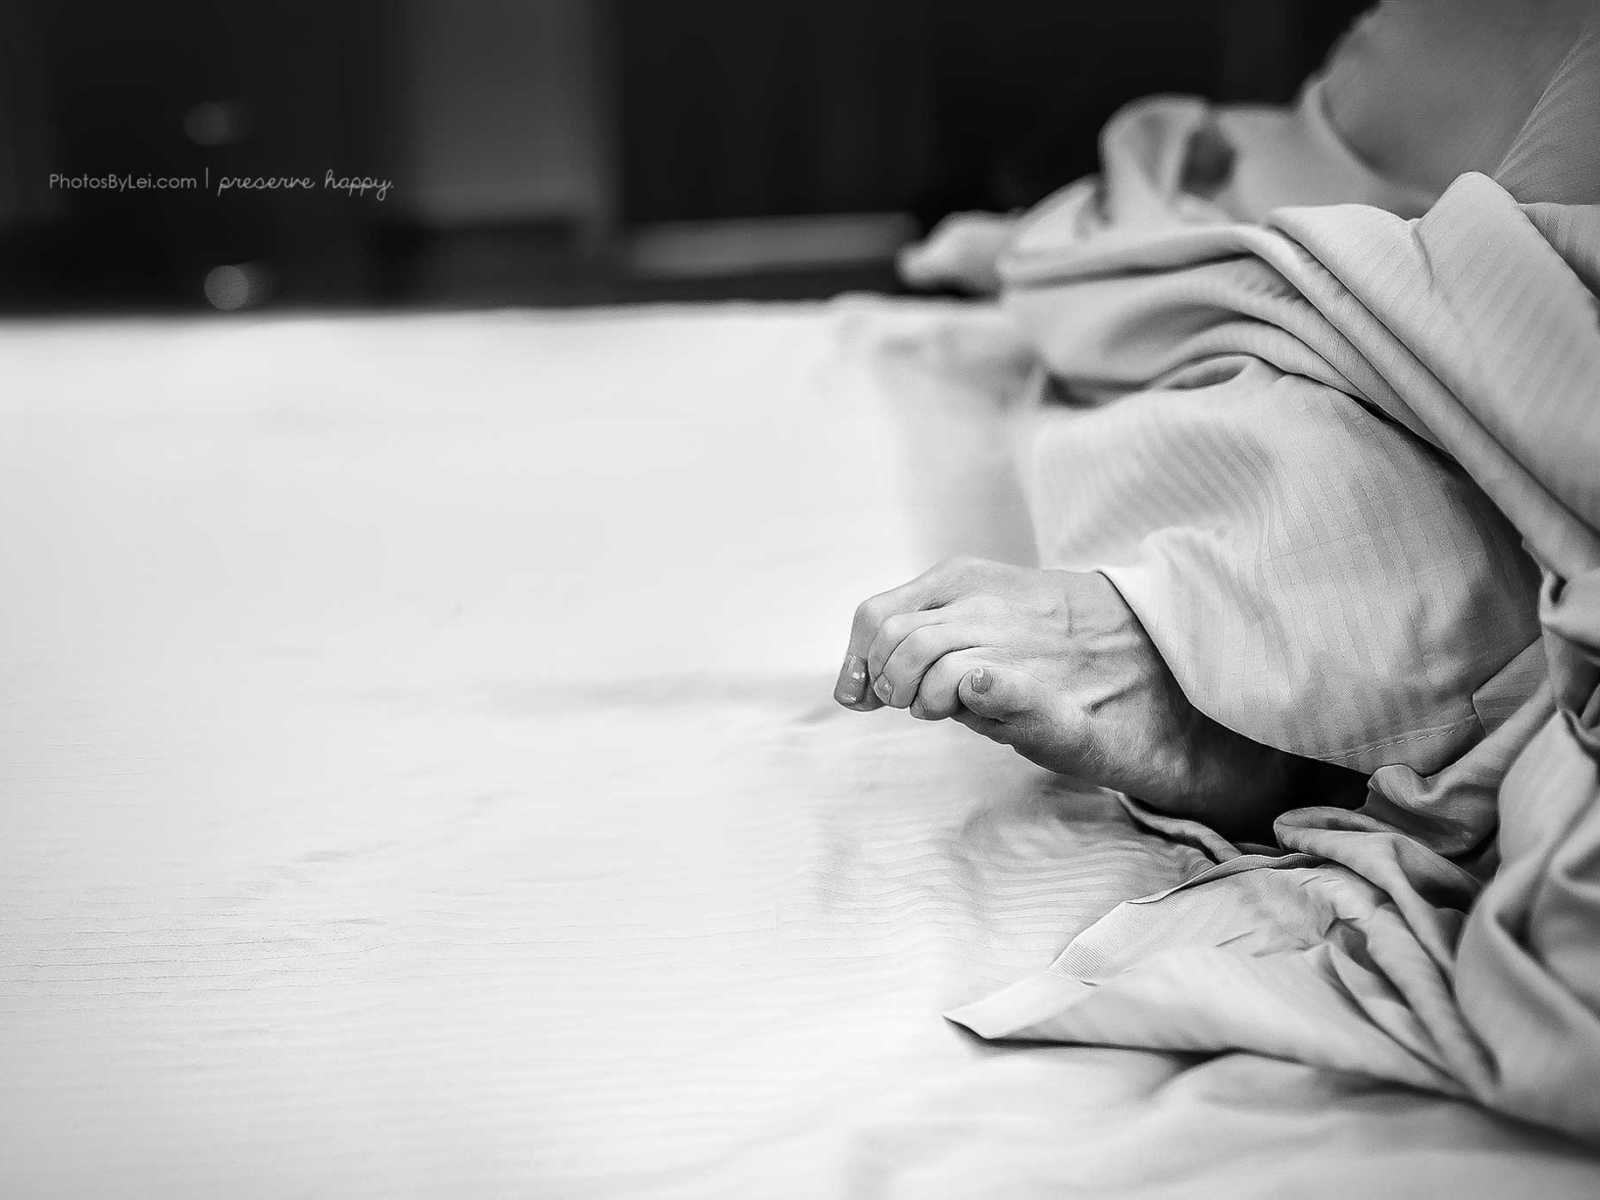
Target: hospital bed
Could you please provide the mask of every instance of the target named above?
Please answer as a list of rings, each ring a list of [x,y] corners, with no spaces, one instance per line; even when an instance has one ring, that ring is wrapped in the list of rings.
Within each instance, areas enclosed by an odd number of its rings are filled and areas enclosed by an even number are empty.
[[[969,309],[848,299],[829,305],[387,317],[23,322],[0,328],[0,863],[0,1192],[5,1195],[706,1197],[1600,1195],[1600,1163],[1564,1142],[1451,1100],[1265,1057],[983,1043],[940,1015],[1037,970],[1116,903],[1175,884],[1205,865],[1196,852],[1135,826],[1111,796],[1042,772],[958,727],[838,710],[829,694],[854,603],[953,552],[1026,560],[1027,519],[1009,475],[1006,364],[970,365],[958,352]]]

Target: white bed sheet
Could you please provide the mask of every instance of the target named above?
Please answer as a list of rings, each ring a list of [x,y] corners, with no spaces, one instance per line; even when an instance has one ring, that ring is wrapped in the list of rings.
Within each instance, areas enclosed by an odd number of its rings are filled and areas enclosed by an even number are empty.
[[[1598,1194],[1600,1168],[1564,1145],[1452,1102],[1241,1054],[1203,1062],[1132,1051],[984,1046],[937,1015],[1037,969],[1106,908],[1195,869],[1196,854],[1138,833],[1106,798],[1047,777],[960,729],[837,711],[828,695],[853,603],[951,551],[1024,554],[993,381],[948,359],[967,315],[943,305],[820,306],[358,319],[20,324],[0,331],[0,1192],[9,1195],[734,1196],[1125,1195]]]

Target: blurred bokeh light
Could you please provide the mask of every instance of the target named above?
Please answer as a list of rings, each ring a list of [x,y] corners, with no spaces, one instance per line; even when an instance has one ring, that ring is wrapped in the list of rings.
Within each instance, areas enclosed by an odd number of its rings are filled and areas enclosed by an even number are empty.
[[[1154,91],[1193,91],[1225,99],[1285,99],[1360,5],[1343,0],[1121,0],[1116,4],[1047,0],[553,0],[240,0],[12,0],[0,9],[0,298],[8,311],[409,305],[562,304],[692,297],[825,295],[848,287],[894,288],[893,251],[950,210],[1025,206],[1095,165],[1095,131],[1121,103]]]

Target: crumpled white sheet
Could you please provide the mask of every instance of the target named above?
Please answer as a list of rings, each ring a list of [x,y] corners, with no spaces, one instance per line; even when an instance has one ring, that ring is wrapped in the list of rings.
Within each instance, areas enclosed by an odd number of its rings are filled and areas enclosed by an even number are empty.
[[[1068,403],[1042,405],[1029,447],[1030,501],[1046,565],[1106,570],[1199,710],[1258,741],[1370,773],[1370,796],[1356,813],[1305,794],[1274,828],[1287,858],[1241,858],[1172,895],[1141,898],[1077,940],[1046,973],[952,1016],[987,1036],[1166,1049],[1258,1051],[1440,1089],[1600,1145],[1600,1005],[1595,864],[1600,855],[1600,340],[1595,321],[1600,269],[1600,86],[1600,7],[1590,3],[1495,177],[1466,171],[1415,221],[1361,203],[1289,207],[1251,224],[1180,191],[1182,150],[1208,118],[1203,101],[1159,100],[1123,113],[1103,137],[1104,180],[1070,186],[1025,218],[1000,264],[1008,307]]]

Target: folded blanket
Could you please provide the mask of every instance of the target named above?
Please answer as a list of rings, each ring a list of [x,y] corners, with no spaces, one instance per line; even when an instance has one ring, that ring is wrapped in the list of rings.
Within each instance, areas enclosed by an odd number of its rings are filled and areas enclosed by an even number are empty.
[[[1597,1142],[1600,1135],[1600,639],[1600,145],[1600,37],[1591,23],[1554,74],[1495,178],[1466,173],[1418,220],[1357,204],[1281,209],[1254,225],[1182,191],[1181,151],[1207,119],[1201,104],[1167,100],[1126,115],[1107,132],[1104,177],[1068,188],[1025,222],[1002,266],[1009,307],[1045,365],[1025,466],[1044,563],[1106,570],[1151,633],[1192,702],[1215,719],[1265,743],[1371,772],[1370,801],[1358,812],[1306,806],[1278,821],[1279,857],[1213,850],[1219,865],[1175,891],[1125,904],[1076,939],[1046,973],[950,1015],[983,1035],[1200,1050],[1243,1048],[1438,1088]]]

